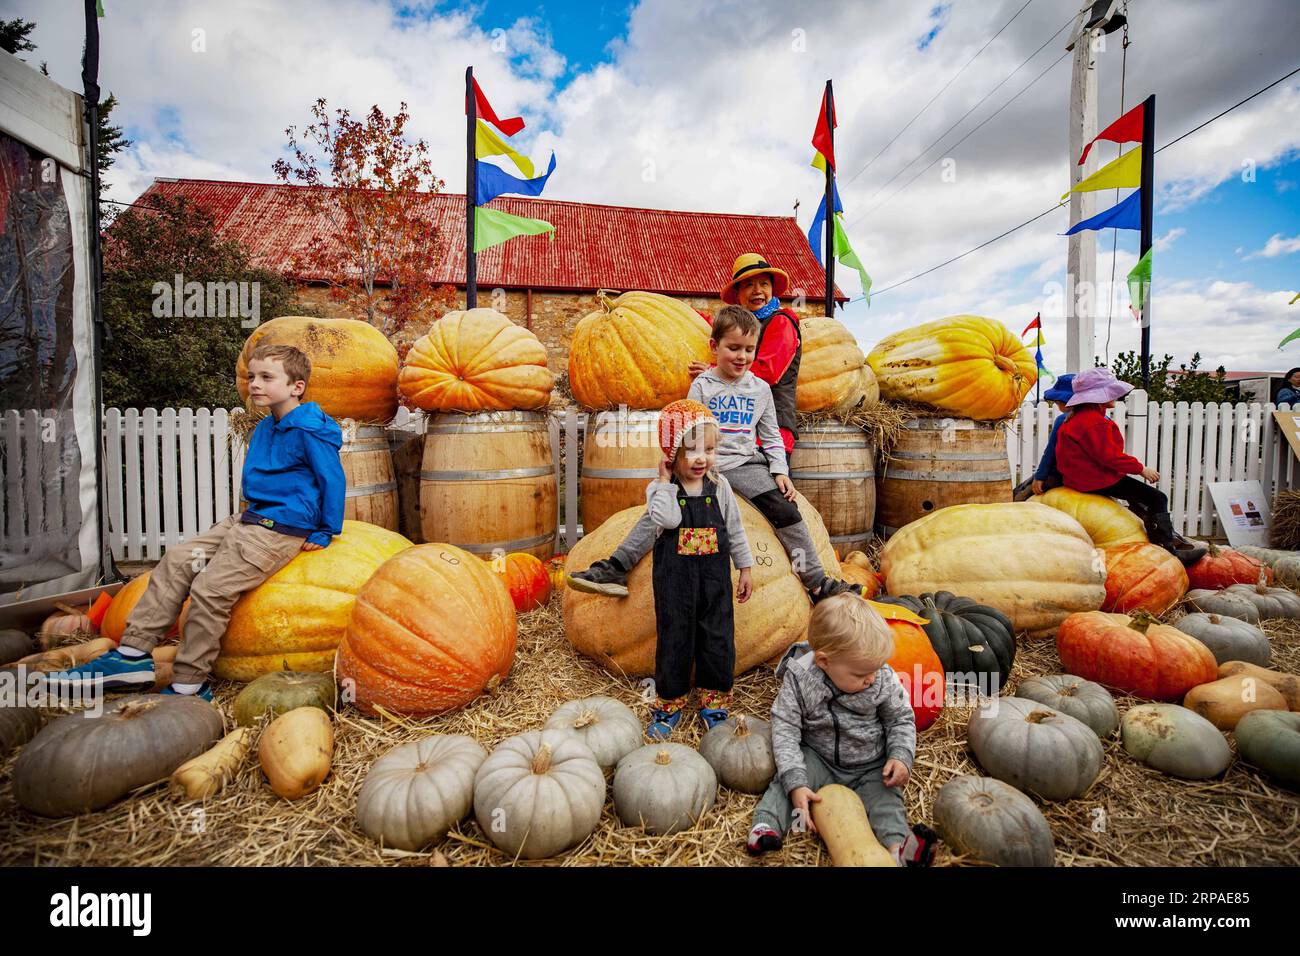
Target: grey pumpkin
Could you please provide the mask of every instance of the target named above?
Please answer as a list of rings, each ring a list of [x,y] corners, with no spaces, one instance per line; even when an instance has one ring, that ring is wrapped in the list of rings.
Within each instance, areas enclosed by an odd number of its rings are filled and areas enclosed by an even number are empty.
[[[602,769],[606,771],[612,770],[623,756],[643,745],[644,739],[642,723],[628,706],[609,696],[594,696],[565,703],[546,721],[545,729],[563,729],[575,734],[590,747]]]
[[[15,629],[0,630],[0,667],[9,664],[33,653],[35,649],[31,637],[25,632]]]
[[[1235,617],[1253,623],[1272,618],[1300,619],[1300,595],[1286,588],[1273,587],[1261,584],[1235,584],[1217,591],[1193,590],[1186,595],[1185,602],[1201,611]],[[1242,607],[1250,607],[1250,612],[1243,611]]]
[[[968,723],[968,742],[978,761],[988,774],[1017,788],[1050,800],[1068,800],[1083,795],[1099,775],[1103,754],[1101,743],[1092,728],[1077,719],[1039,702],[1019,697],[999,697],[974,709]]]
[[[1163,773],[1187,779],[1206,779],[1217,776],[1226,769],[1231,759],[1231,752],[1225,737],[1212,723],[1193,711],[1178,705],[1157,703],[1134,706],[1126,712],[1121,723],[1121,739],[1125,750],[1137,760]]]
[[[625,756],[616,769],[613,786],[615,809],[621,821],[628,826],[643,826],[647,832],[658,835],[667,835],[692,827],[713,804],[716,798],[717,780],[714,770],[702,756],[690,747],[673,743],[659,743],[645,746]]]
[[[466,816],[472,808],[475,774],[488,755],[483,747],[469,736],[436,734],[391,749],[371,765],[357,799],[357,817],[360,827],[367,835],[389,847],[415,851],[443,837],[450,828]]]
[[[1120,722],[1118,709],[1112,695],[1101,685],[1074,675],[1062,674],[1029,678],[1019,684],[1015,696],[1037,701],[1071,716],[1087,725],[1102,739],[1110,737],[1118,728]]]
[[[1236,547],[1236,550],[1261,562],[1272,569],[1277,583],[1294,588],[1300,588],[1300,552],[1244,545]]]
[[[766,790],[776,771],[772,747],[770,722],[760,718],[735,715],[708,731],[701,740],[699,752],[713,769],[721,783],[730,789],[751,794],[761,794]]]
[[[1279,783],[1293,790],[1300,791],[1300,713],[1268,710],[1259,710],[1248,714],[1239,721],[1234,732],[1240,754],[1243,760],[1263,770]]]
[[[13,792],[18,804],[31,812],[50,817],[70,816],[104,807],[134,789],[167,779],[180,765],[204,752],[223,736],[222,714],[208,701],[192,696],[131,695],[106,704],[98,717],[86,712],[60,717],[49,724],[21,751],[13,769]]]
[[[1187,615],[1172,624],[1175,628],[1199,640],[1209,648],[1214,655],[1217,664],[1238,660],[1267,667],[1271,660],[1271,647],[1267,635],[1256,626],[1238,618],[1212,613],[1199,612]]]
[[[44,712],[38,707],[18,705],[0,707],[0,758],[4,757],[12,750],[25,744],[35,736],[44,723]]]
[[[1054,841],[1049,825],[1039,808],[1023,793],[1000,780],[972,775],[963,775],[951,779],[942,786],[935,800],[933,812],[937,830],[944,841],[955,852],[1001,866],[1026,866],[1049,867],[1054,865]]]

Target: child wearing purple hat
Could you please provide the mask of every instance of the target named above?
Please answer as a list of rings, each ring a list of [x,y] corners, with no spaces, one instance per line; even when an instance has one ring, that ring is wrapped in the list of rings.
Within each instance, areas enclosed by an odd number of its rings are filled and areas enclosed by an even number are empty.
[[[1191,565],[1206,553],[1206,546],[1187,540],[1174,530],[1166,494],[1151,486],[1160,479],[1158,472],[1125,452],[1123,436],[1118,426],[1104,413],[1132,389],[1131,385],[1117,380],[1105,366],[1085,370],[1077,374],[1073,382],[1073,394],[1067,403],[1070,413],[1059,429],[1055,451],[1057,464],[1065,485],[1075,490],[1121,499],[1142,519],[1151,542],[1165,548],[1185,565]],[[1132,475],[1140,475],[1149,485],[1137,480]]]

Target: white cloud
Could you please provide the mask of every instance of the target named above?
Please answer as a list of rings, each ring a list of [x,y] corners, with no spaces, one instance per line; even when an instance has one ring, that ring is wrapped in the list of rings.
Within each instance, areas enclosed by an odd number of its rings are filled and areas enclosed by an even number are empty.
[[[1173,245],[1175,241],[1186,233],[1186,229],[1181,227],[1176,227],[1171,229],[1163,236],[1154,239],[1153,244],[1153,248],[1156,253],[1164,253]]]
[[[1300,236],[1287,238],[1280,233],[1273,234],[1263,248],[1249,254],[1245,258],[1249,259],[1260,258],[1274,258],[1284,255],[1300,252]]]

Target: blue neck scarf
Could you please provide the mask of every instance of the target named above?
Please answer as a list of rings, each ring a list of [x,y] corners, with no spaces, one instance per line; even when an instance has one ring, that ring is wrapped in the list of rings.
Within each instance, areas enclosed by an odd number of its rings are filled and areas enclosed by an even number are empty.
[[[769,317],[781,308],[780,300],[773,295],[764,306],[752,313],[761,321]]]

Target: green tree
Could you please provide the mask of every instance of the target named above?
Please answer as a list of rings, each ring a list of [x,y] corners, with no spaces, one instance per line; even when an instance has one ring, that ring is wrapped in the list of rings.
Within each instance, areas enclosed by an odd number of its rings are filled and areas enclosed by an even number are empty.
[[[11,54],[34,51],[37,46],[29,40],[29,36],[37,24],[18,18],[11,20],[0,20],[0,48]]]
[[[1153,402],[1222,402],[1235,400],[1226,389],[1226,370],[1220,365],[1213,374],[1199,370],[1202,357],[1197,351],[1188,363],[1180,363],[1177,372],[1171,372],[1173,357],[1166,353],[1161,360],[1151,362],[1148,396]],[[1138,388],[1142,388],[1142,379],[1140,355],[1135,351],[1118,353],[1110,368],[1117,378]],[[1098,359],[1096,365],[1102,364]]]
[[[158,315],[158,311],[178,311],[169,294],[165,304],[154,283],[165,283],[170,290],[178,273],[184,282],[258,283],[260,317],[268,318],[279,314],[310,314],[297,306],[295,290],[278,274],[251,266],[243,246],[218,237],[211,212],[186,197],[153,196],[149,208],[131,207],[118,216],[104,239],[103,308],[107,329],[103,383],[105,405],[120,407],[233,407],[241,404],[235,385],[236,360],[249,331],[238,317]]]

